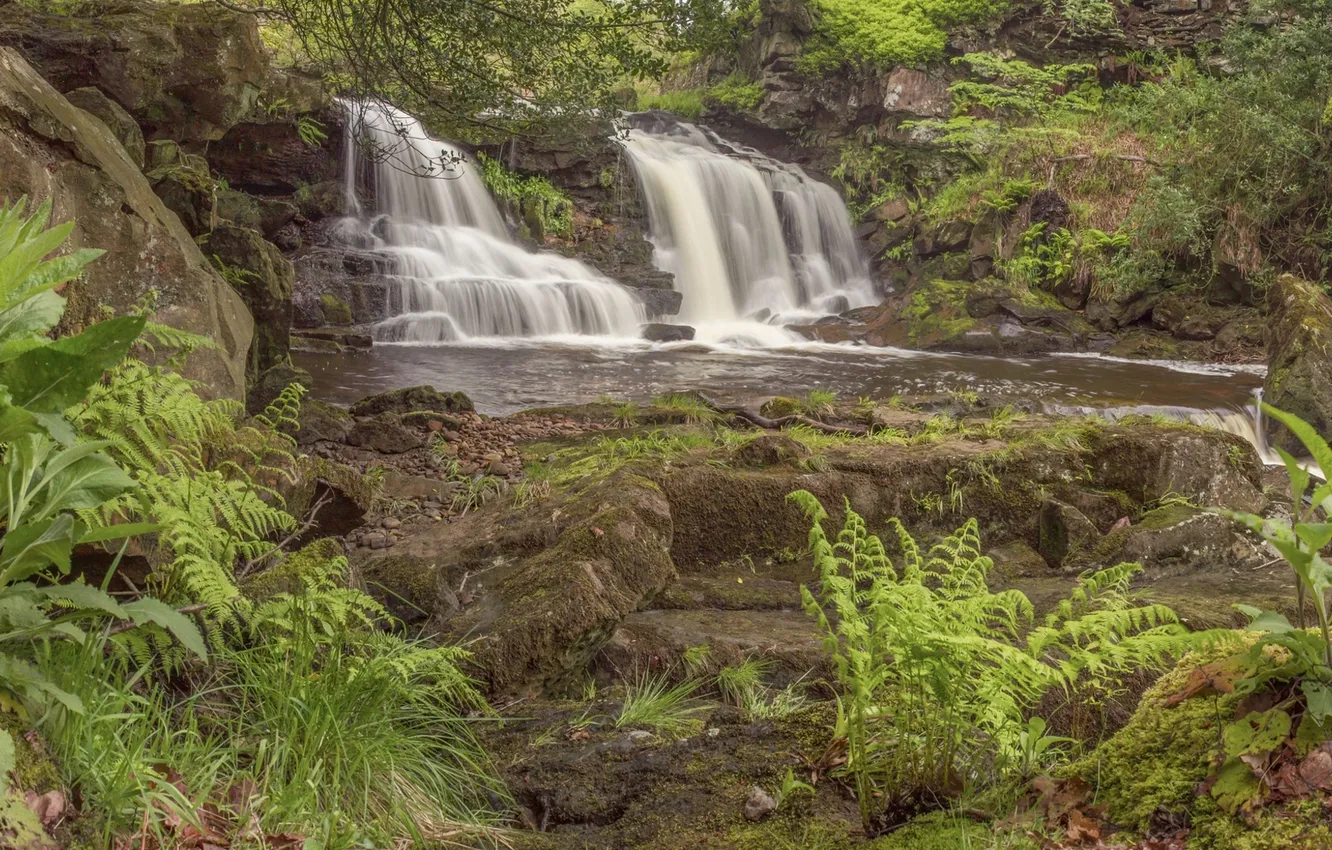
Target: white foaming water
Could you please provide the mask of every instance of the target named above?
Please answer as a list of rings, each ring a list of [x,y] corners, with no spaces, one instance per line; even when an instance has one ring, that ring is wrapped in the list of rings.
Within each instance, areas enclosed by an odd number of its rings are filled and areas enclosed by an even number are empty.
[[[548,337],[574,335],[635,336],[646,315],[640,301],[627,290],[578,261],[551,253],[529,251],[512,242],[500,213],[478,173],[478,167],[453,145],[430,137],[418,120],[390,106],[373,103],[344,103],[347,116],[347,195],[355,217],[342,222],[342,234],[348,241],[387,256],[389,275],[398,285],[389,295],[391,317],[373,330],[376,341],[426,344],[458,341],[481,337]],[[367,150],[376,216],[367,216],[357,194],[358,154]]]
[[[1269,446],[1262,423],[1260,408],[1256,405],[1248,406],[1241,409],[1204,409],[1174,406],[1146,405],[1096,408],[1081,406],[1054,405],[1047,407],[1048,412],[1097,416],[1113,422],[1128,416],[1159,416],[1169,419],[1215,429],[1241,437],[1253,446],[1262,462],[1268,465],[1281,465],[1282,461],[1278,454]]]
[[[846,208],[835,189],[811,179],[798,167],[773,160],[755,150],[729,144],[714,134],[689,124],[673,123],[662,132],[630,131],[626,146],[648,209],[657,266],[675,275],[676,289],[684,295],[679,319],[698,328],[698,339],[708,341],[750,341],[762,345],[789,345],[800,338],[780,326],[876,303],[866,261],[856,242]]]

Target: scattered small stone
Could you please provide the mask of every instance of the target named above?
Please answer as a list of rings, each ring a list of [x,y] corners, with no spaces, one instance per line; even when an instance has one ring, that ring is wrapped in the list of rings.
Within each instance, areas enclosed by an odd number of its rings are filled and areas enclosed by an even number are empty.
[[[368,546],[372,549],[382,549],[387,547],[388,543],[388,538],[381,535],[377,535],[369,538]]]
[[[456,442],[461,440],[461,436],[457,431],[449,430],[443,430],[442,433],[445,440],[449,442]]]
[[[444,427],[444,423],[438,420],[429,420],[427,424],[428,431],[435,432],[441,431]]]
[[[401,520],[395,517],[386,517],[381,523],[383,528],[391,530],[399,528],[402,524]]]
[[[777,802],[771,795],[758,786],[752,786],[745,801],[743,808],[743,817],[752,822],[759,821],[777,809]]]
[[[628,733],[628,738],[632,744],[641,746],[649,743],[655,736],[650,732],[643,730],[633,730]]]
[[[716,727],[711,727],[706,730],[706,736],[711,739],[716,738],[720,735],[720,729]]]

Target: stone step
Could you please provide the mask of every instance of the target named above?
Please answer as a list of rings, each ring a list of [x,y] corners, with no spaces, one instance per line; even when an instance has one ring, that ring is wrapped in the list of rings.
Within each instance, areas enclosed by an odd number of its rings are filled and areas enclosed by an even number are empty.
[[[770,610],[766,611],[701,609],[697,610],[653,610],[634,612],[622,621],[596,660],[597,665],[614,678],[629,679],[644,671],[657,672],[672,671],[684,675],[683,656],[690,648],[705,644],[710,648],[709,659],[711,668],[738,664],[749,658],[764,658],[775,663],[769,679],[776,685],[784,685],[804,677],[813,680],[827,675],[828,667],[817,626],[813,620],[799,610]]]

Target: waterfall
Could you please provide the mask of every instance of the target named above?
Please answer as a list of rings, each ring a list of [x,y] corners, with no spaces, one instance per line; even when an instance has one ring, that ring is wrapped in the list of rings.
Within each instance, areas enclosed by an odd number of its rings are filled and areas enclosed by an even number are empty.
[[[866,260],[856,242],[846,208],[836,190],[811,178],[796,166],[775,161],[754,150],[726,142],[710,132],[686,123],[663,122],[657,113],[630,117],[637,126],[629,132],[625,145],[646,203],[657,265],[675,275],[676,287],[683,295],[680,320],[703,328],[710,324],[732,327],[740,319],[765,319],[773,325],[805,321],[876,302]]]
[[[388,275],[396,285],[389,292],[390,318],[374,326],[375,339],[387,342],[442,343],[481,337],[541,337],[571,335],[635,336],[646,315],[640,301],[627,290],[578,261],[551,253],[529,251],[512,242],[499,210],[480,177],[478,167],[457,147],[431,137],[417,119],[382,103],[345,103],[347,126],[346,192],[353,217],[342,223],[341,236],[350,243],[385,256]],[[369,191],[364,199],[358,191],[358,175],[363,174]]]
[[[1240,437],[1252,445],[1263,463],[1269,465],[1280,465],[1282,461],[1276,452],[1269,446],[1262,425],[1261,407],[1256,404],[1240,409],[1206,409],[1174,406],[1146,405],[1097,408],[1087,406],[1045,405],[1046,412],[1067,415],[1084,415],[1095,416],[1114,422],[1129,416],[1157,416],[1162,418],[1220,430]]]

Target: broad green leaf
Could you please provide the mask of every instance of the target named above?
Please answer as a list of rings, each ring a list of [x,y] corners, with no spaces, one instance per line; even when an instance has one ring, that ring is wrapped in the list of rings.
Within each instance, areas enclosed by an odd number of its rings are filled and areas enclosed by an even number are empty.
[[[144,598],[125,604],[123,608],[136,624],[141,625],[151,622],[164,628],[172,634],[188,649],[204,660],[208,658],[207,647],[202,635],[193,621],[187,616],[159,600],[151,598]]]
[[[22,298],[28,277],[45,257],[60,247],[73,230],[73,222],[68,222],[34,234],[27,238],[22,238],[5,254],[0,256],[0,307],[8,307]]]
[[[1304,523],[1294,526],[1294,532],[1306,545],[1312,551],[1318,551],[1324,548],[1332,539],[1332,523]]]
[[[28,299],[52,289],[79,276],[87,266],[105,253],[102,249],[80,249],[66,256],[58,257],[38,265],[30,271],[20,286],[14,290],[13,299]]]
[[[89,529],[75,534],[77,543],[96,543],[114,541],[154,533],[161,529],[160,524],[148,523],[124,523]]]
[[[65,299],[55,292],[45,291],[30,297],[11,307],[0,312],[0,342],[20,341],[45,334],[59,322],[65,308]],[[0,347],[0,360],[11,359],[3,355],[4,349]],[[13,350],[13,356],[17,356],[22,350]]]
[[[10,786],[10,773],[16,768],[16,756],[15,745],[12,735],[6,730],[0,728],[0,796],[8,795]]]
[[[1250,622],[1247,628],[1252,631],[1282,634],[1294,631],[1294,627],[1284,615],[1276,611],[1262,610],[1252,606],[1240,604],[1235,604],[1235,608],[1250,618]]]
[[[0,366],[0,383],[9,388],[11,402],[37,412],[59,412],[81,400],[90,386],[99,379],[105,371],[121,362],[142,329],[145,319],[140,316],[125,316],[95,324],[78,335],[61,339],[49,345],[27,352]]]
[[[1306,699],[1307,712],[1311,715],[1320,726],[1325,725],[1327,718],[1332,717],[1332,687],[1326,684],[1309,680],[1302,681],[1301,687]]]
[[[34,414],[24,408],[15,406],[7,402],[0,402],[0,443],[11,443],[18,438],[27,434],[41,433],[45,429]]]
[[[1263,402],[1262,408],[1266,413],[1287,427],[1309,451],[1314,460],[1327,475],[1332,475],[1332,449],[1323,437],[1310,425],[1298,417]]]
[[[40,522],[22,525],[7,531],[0,546],[0,587],[24,580],[51,565],[56,565],[64,574],[70,570],[70,555],[72,550],[74,521],[69,515],[62,515]]]
[[[97,507],[133,488],[136,484],[115,462],[105,455],[90,455],[77,460],[44,481],[38,492],[42,506],[35,515],[36,519],[64,510],[79,510]]]
[[[80,714],[85,712],[84,706],[78,697],[56,686],[34,665],[10,655],[0,654],[0,684],[8,687],[15,692],[23,693],[33,700],[46,696],[53,697],[71,711]]]
[[[38,606],[36,597],[29,593],[0,593],[0,623],[4,624],[5,629],[11,631],[35,629],[51,622]]]
[[[1276,451],[1285,465],[1291,485],[1292,497],[1297,506],[1302,500],[1311,480],[1311,474],[1301,466],[1295,458],[1283,449],[1277,446]]]
[[[63,601],[81,609],[100,611],[120,619],[127,619],[128,615],[124,608],[106,592],[98,588],[79,581],[75,581],[40,588],[38,592],[43,598],[53,601]]]

